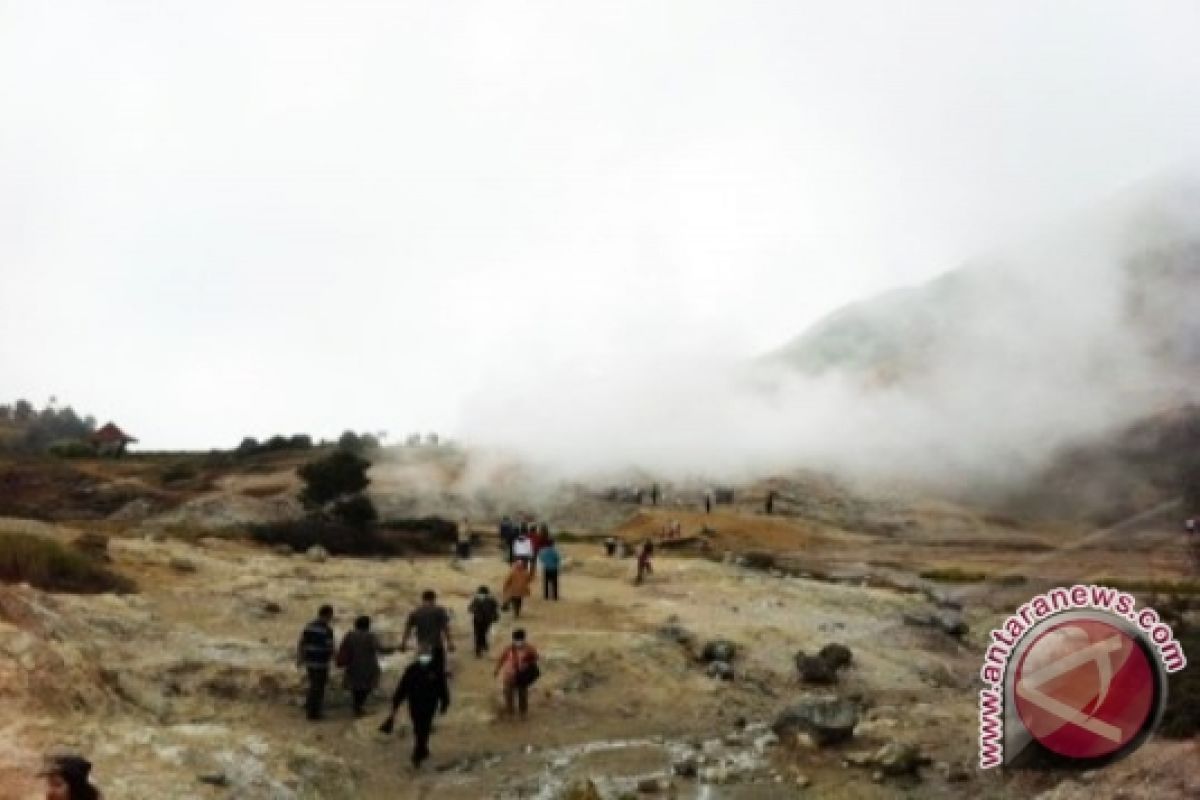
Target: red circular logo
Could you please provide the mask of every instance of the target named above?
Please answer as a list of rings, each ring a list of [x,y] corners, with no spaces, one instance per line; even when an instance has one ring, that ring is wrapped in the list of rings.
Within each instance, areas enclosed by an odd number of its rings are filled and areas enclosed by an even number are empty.
[[[1076,619],[1051,626],[1036,638],[1022,656],[1015,673],[1014,693],[1016,710],[1028,732],[1049,750],[1066,757],[1084,759],[1108,756],[1128,744],[1140,734],[1153,711],[1157,691],[1151,664],[1139,643],[1122,629],[1101,620]]]

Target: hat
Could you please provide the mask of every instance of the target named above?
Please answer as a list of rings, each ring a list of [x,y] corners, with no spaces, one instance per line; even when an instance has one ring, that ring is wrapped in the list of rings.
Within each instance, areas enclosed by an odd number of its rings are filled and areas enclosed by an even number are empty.
[[[48,756],[43,769],[37,774],[41,777],[57,774],[70,782],[87,783],[93,765],[81,756],[71,755]]]

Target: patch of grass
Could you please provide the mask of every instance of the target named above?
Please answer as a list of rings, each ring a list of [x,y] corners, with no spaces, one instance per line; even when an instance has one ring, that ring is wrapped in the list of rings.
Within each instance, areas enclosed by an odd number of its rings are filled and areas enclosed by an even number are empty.
[[[1103,577],[1088,582],[1132,593],[1146,593],[1192,595],[1200,595],[1200,579],[1185,579],[1176,581],[1156,579],[1130,579],[1110,577]]]
[[[989,577],[986,573],[964,569],[957,567],[939,568],[926,570],[919,573],[921,578],[944,583],[976,583],[985,581]]]
[[[191,480],[196,477],[198,473],[195,467],[191,464],[184,462],[177,462],[163,469],[160,475],[161,482],[165,485]]]
[[[1188,667],[1169,676],[1167,704],[1159,730],[1166,737],[1184,739],[1196,736],[1200,731],[1200,671],[1193,664]],[[1191,626],[1186,629],[1176,629],[1176,638],[1185,654],[1190,654],[1193,659],[1200,653],[1200,627]]]
[[[0,581],[8,583],[24,582],[43,590],[86,594],[110,592],[124,593],[134,591],[136,587],[130,580],[111,571],[85,553],[51,539],[24,533],[0,533]]]

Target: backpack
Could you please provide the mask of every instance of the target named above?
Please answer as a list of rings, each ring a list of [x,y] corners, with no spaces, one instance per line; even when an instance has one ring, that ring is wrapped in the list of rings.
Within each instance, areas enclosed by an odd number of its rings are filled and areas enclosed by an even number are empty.
[[[514,685],[518,688],[527,688],[531,686],[540,678],[541,672],[536,660],[532,660],[515,670],[514,675]],[[517,662],[518,656],[515,646],[513,649],[513,656],[514,662]]]
[[[348,640],[348,636],[343,639],[337,652],[335,662],[336,667],[343,668],[349,666],[350,660],[350,649]]]

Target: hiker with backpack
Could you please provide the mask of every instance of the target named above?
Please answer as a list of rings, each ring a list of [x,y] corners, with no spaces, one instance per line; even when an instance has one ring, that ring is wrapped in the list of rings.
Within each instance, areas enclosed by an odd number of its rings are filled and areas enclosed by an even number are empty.
[[[505,649],[497,664],[494,675],[501,676],[506,713],[511,715],[514,711],[514,704],[522,717],[526,715],[528,708],[528,690],[540,677],[539,655],[533,645],[527,642],[526,633],[522,628],[512,632],[512,644]]]
[[[412,766],[416,770],[430,755],[428,744],[433,726],[433,720],[436,713],[446,714],[450,704],[450,695],[445,673],[437,668],[432,650],[427,643],[420,643],[416,659],[405,669],[394,693],[391,713],[380,728],[382,732],[391,733],[399,706],[408,703],[414,739],[414,746],[411,757]]]
[[[487,586],[480,586],[468,607],[468,611],[473,621],[475,652],[477,659],[489,650],[488,636],[491,626],[500,620],[499,608],[496,599],[491,595]]]
[[[516,560],[513,564],[510,572],[505,581],[503,588],[503,610],[512,610],[515,618],[519,618],[523,600],[530,595],[530,586],[532,575],[522,560]]]
[[[344,669],[344,686],[352,694],[353,712],[356,717],[363,716],[365,703],[371,692],[378,687],[381,675],[381,669],[378,656],[382,648],[375,634],[370,631],[370,618],[362,615],[355,620],[354,629],[345,635],[338,650],[335,663],[340,668]]]

